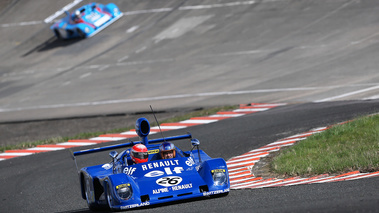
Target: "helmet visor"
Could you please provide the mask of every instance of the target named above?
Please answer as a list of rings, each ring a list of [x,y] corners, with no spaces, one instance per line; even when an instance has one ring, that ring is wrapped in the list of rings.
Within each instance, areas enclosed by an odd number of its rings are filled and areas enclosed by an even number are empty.
[[[133,157],[140,159],[147,159],[148,157],[148,152],[132,152]]]

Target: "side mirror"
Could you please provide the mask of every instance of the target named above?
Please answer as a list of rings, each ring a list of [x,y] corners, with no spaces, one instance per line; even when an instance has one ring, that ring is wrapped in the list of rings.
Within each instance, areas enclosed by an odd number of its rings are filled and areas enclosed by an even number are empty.
[[[118,152],[116,151],[111,151],[109,154],[109,155],[113,160],[118,154]]]
[[[199,140],[194,138],[195,139],[191,139],[192,148],[191,153],[192,151],[196,146],[197,148],[198,155],[199,161],[200,162],[202,162],[199,149],[200,142]]]
[[[197,139],[191,139],[191,142],[192,146],[199,146],[200,145],[200,141]]]

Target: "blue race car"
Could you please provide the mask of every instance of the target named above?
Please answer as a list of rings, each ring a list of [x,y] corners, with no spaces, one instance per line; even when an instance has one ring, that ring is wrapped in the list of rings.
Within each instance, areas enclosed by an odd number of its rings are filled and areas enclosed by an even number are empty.
[[[76,163],[75,156],[124,147],[129,147],[136,144],[145,144],[149,154],[147,162],[136,164],[131,160],[131,150],[127,149],[119,153],[115,151],[110,151],[111,162],[105,164],[85,167],[78,171],[80,180],[82,198],[86,200],[88,205],[91,210],[100,210],[106,208],[113,210],[121,210],[193,198],[215,196],[223,196],[229,193],[230,187],[229,176],[225,160],[221,158],[211,158],[206,153],[199,149],[200,140],[192,139],[191,134],[147,140],[150,130],[150,124],[146,118],[139,118],[136,122],[136,131],[142,141],[140,141],[74,152],[73,155]],[[192,146],[192,150],[188,151],[183,151],[176,147],[176,157],[169,159],[162,159],[159,150],[159,143],[183,139],[190,139]]]
[[[117,20],[122,17],[123,14],[115,4],[111,3],[105,5],[97,3],[90,3],[79,8],[71,13],[65,10],[66,16],[54,24],[50,28],[58,39],[84,38],[93,36]]]

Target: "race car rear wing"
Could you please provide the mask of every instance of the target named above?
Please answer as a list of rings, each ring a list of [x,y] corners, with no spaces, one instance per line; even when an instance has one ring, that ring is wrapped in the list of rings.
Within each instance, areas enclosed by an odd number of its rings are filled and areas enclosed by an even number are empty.
[[[121,148],[130,146],[141,143],[145,144],[147,144],[143,142],[154,143],[160,143],[166,141],[170,141],[179,140],[183,139],[192,138],[192,135],[189,133],[184,135],[174,136],[170,137],[147,140],[147,137],[144,139],[140,141],[134,141],[126,143],[108,146],[104,147],[100,147],[91,149],[84,150],[73,152],[73,156],[78,156],[80,155],[92,153],[104,151],[108,150]]]
[[[166,141],[180,140],[183,139],[192,138],[191,134],[189,133],[185,135],[174,136],[165,138],[162,133],[162,138],[148,140],[148,136],[150,132],[150,125],[149,121],[145,118],[141,118],[137,119],[135,126],[135,130],[137,134],[141,139],[141,141],[131,141],[127,143],[119,144],[110,146],[94,148],[95,149],[90,149],[73,152],[72,153],[73,159],[75,156],[92,153],[114,149],[126,147],[141,143],[145,145],[147,145],[150,143],[158,143]],[[158,123],[159,129],[160,127]]]

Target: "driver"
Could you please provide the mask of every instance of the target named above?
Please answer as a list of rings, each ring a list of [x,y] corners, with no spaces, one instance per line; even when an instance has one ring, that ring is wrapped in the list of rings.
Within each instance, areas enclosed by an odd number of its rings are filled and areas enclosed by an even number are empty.
[[[176,149],[174,145],[175,144],[173,144],[169,142],[163,142],[159,147],[160,154],[162,159],[168,159],[175,158],[176,156]]]
[[[135,144],[131,149],[131,157],[132,161],[136,164],[140,163],[144,163],[148,161],[148,150],[145,145],[141,144]]]

